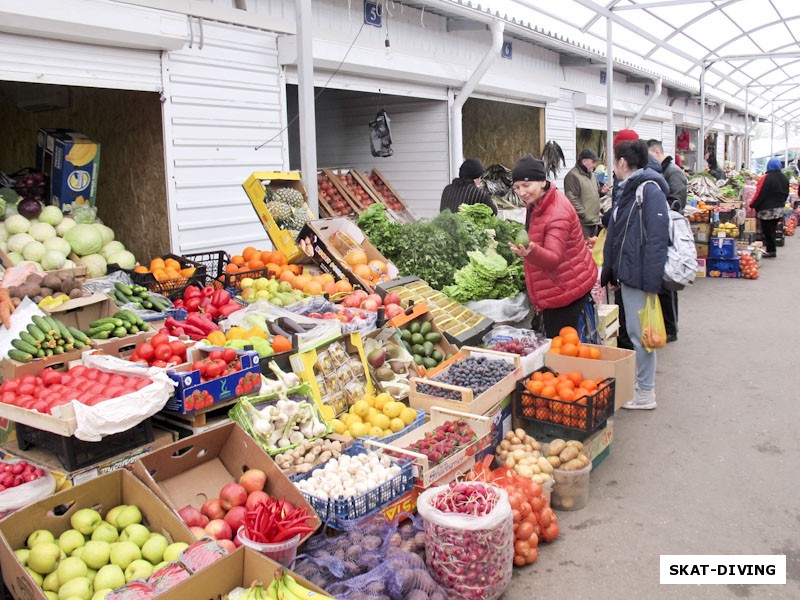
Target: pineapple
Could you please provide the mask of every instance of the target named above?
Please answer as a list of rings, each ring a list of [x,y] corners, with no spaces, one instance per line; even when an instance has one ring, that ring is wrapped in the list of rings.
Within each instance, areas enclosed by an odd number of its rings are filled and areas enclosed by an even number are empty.
[[[304,204],[299,207],[294,209],[292,217],[288,227],[299,231],[311,218],[309,208]]]
[[[266,207],[272,217],[276,222],[279,227],[285,227],[293,217],[292,208],[284,202],[278,200],[274,200],[267,203]]]
[[[274,195],[276,200],[284,202],[294,209],[302,206],[305,201],[301,192],[292,188],[279,188],[274,190]]]

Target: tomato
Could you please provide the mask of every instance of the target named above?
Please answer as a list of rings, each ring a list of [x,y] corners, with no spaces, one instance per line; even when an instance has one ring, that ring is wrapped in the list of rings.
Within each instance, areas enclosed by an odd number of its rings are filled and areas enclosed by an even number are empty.
[[[24,383],[18,387],[18,394],[23,395],[27,395],[29,396],[34,394],[36,388],[33,383]]]
[[[36,388],[33,394],[34,398],[40,399],[45,395],[48,393],[48,389],[45,387],[39,387],[37,388]]]
[[[155,347],[154,356],[156,360],[166,361],[172,354],[171,348],[169,344],[163,344]]]
[[[215,362],[205,364],[205,372],[204,374],[207,379],[213,379],[219,376],[222,371],[220,369],[219,364]]]
[[[151,365],[151,366],[159,368],[164,368],[168,365],[165,361],[161,360],[155,360]]]
[[[194,371],[200,371],[202,376],[202,374],[204,374],[205,363],[202,361],[195,361],[192,363],[191,370]]]
[[[102,373],[99,373],[96,380],[97,382],[105,385],[109,383],[112,377],[113,376],[109,373],[105,372],[100,372]]]
[[[166,343],[169,343],[168,335],[164,333],[158,333],[150,340],[150,344],[155,348]]]
[[[181,357],[185,357],[187,352],[186,346],[183,342],[178,340],[170,341],[169,344],[173,355]]]
[[[151,381],[150,379],[144,378],[142,379],[136,380],[136,385],[134,389],[139,390],[149,385],[150,385]]]
[[[93,369],[88,369],[86,373],[85,372],[85,377],[87,380],[96,381],[100,375],[101,374],[98,370],[91,368]]]
[[[118,397],[127,393],[127,389],[121,385],[110,385],[105,387],[105,395],[109,398],[113,398]]]
[[[8,404],[13,404],[17,397],[16,393],[9,391],[4,391],[0,397],[0,402]]]
[[[226,348],[222,353],[222,358],[226,363],[230,363],[236,360],[237,356],[236,351],[232,348]]]
[[[154,353],[154,348],[152,344],[146,342],[136,347],[136,354],[147,361],[152,360]]]
[[[215,361],[223,358],[223,351],[215,350],[210,352],[207,358],[212,361]]]
[[[177,355],[173,355],[169,357],[169,359],[165,362],[170,363],[176,365],[180,364],[183,362],[183,358]]]
[[[68,373],[70,376],[74,376],[78,377],[83,376],[88,369],[85,365],[79,365],[69,369]]]
[[[149,361],[139,356],[127,359],[131,362],[138,364],[149,365]]]
[[[95,386],[95,382],[89,379],[84,379],[77,384],[76,389],[81,392],[87,392]]]
[[[22,384],[28,384],[32,385],[35,384],[37,378],[35,376],[31,375],[27,375],[22,377],[19,381]]]

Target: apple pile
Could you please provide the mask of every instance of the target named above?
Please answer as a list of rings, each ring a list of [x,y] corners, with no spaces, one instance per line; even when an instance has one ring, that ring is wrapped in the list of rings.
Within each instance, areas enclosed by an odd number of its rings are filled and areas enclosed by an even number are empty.
[[[220,545],[231,553],[239,544],[235,534],[245,523],[245,512],[253,509],[260,503],[271,498],[264,490],[267,478],[263,470],[251,469],[242,474],[238,482],[227,483],[220,491],[219,497],[207,500],[200,509],[188,505],[177,511],[180,517],[197,539],[209,536],[217,540]]]
[[[383,306],[386,319],[390,319],[404,312],[404,310],[400,304],[401,300],[398,294],[394,293],[387,294],[383,299],[377,294],[368,294],[362,290],[356,290],[342,300],[341,305],[346,308],[357,308],[371,312],[375,312]]]
[[[352,174],[348,173],[349,174],[339,174],[338,176],[340,181],[345,188],[356,201],[357,203],[365,208],[375,203],[375,201],[365,188],[358,182]]]
[[[24,460],[12,463],[10,462],[0,461],[0,492],[34,481],[45,475],[45,471],[41,468],[31,464]]]
[[[144,524],[141,510],[136,505],[119,505],[108,511],[104,520],[99,512],[90,508],[78,509],[70,518],[71,527],[56,538],[53,532],[43,529],[33,531],[28,537],[24,548],[17,549],[13,552],[48,598],[53,600],[102,598],[110,591],[134,580],[146,579],[169,563],[177,560],[181,552],[190,546],[183,542],[172,543],[162,534],[150,531]]]
[[[74,400],[88,406],[93,406],[101,402],[137,391],[152,383],[149,378],[124,376],[110,373],[82,365],[78,365],[63,373],[46,367],[38,376],[28,375],[12,380],[5,380],[0,386],[0,402],[46,414],[53,414],[54,408]]]
[[[373,173],[369,175],[369,179],[372,184],[383,200],[385,205],[392,210],[397,211],[401,211],[405,208],[399,200],[391,191],[388,187],[376,174]]]

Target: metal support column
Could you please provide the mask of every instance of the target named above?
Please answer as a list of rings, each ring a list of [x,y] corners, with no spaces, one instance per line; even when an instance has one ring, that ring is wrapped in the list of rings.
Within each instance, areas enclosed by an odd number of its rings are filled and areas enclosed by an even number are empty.
[[[750,120],[749,113],[749,88],[745,86],[745,119],[744,142],[743,152],[744,156],[743,162],[748,170],[750,167],[750,143],[749,124]]]
[[[301,170],[303,183],[307,191],[309,208],[315,216],[319,216],[318,203],[318,191],[316,178],[317,164],[317,148],[314,94],[311,0],[296,0],[297,50],[298,89]]]
[[[607,54],[606,77],[607,99],[607,142],[606,154],[607,176],[609,181],[613,181],[613,166],[614,162],[613,143],[614,106],[613,95],[613,82],[614,78],[613,63],[613,50],[612,33],[613,23],[610,17],[607,17]]]
[[[707,66],[704,63],[701,70],[700,79],[700,126],[697,153],[696,172],[700,173],[704,171],[705,151],[705,78]]]

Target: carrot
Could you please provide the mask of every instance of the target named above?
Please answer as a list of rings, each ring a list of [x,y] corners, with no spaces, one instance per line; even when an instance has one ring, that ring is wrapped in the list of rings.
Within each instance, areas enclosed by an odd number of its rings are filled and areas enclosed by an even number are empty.
[[[11,302],[7,288],[0,288],[0,320],[7,329],[11,327],[10,320],[10,316],[14,309],[14,307]]]

